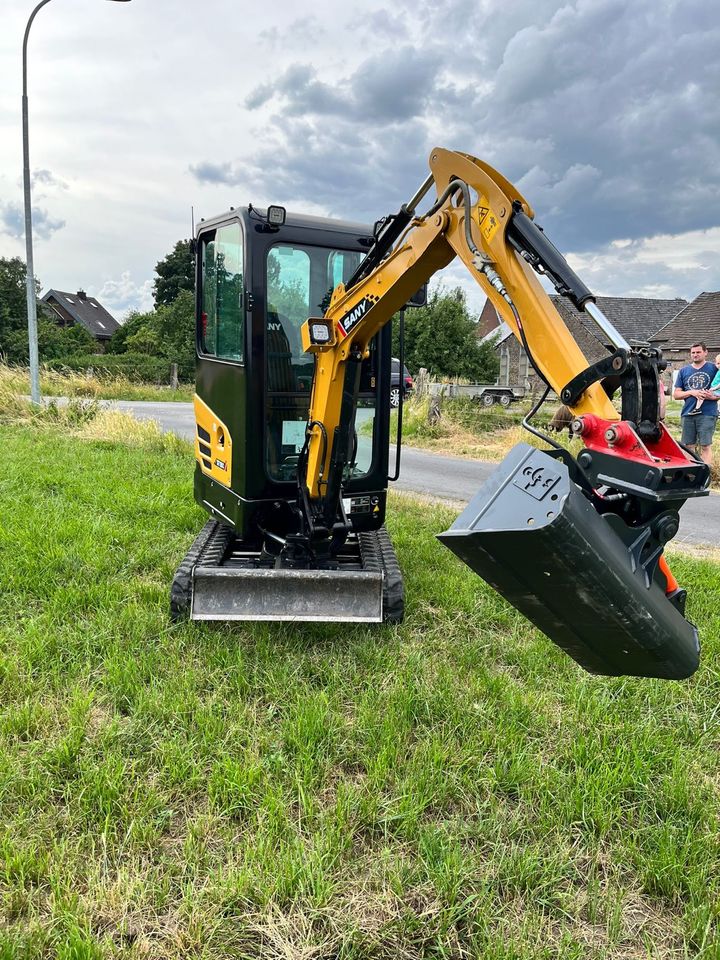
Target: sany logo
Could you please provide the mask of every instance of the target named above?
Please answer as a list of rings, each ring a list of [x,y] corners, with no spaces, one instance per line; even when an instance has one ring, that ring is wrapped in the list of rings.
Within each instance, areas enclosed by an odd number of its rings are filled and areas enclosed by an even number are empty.
[[[355,307],[341,318],[337,323],[338,329],[343,336],[347,336],[349,332],[366,313],[372,304],[367,298],[363,298]]]

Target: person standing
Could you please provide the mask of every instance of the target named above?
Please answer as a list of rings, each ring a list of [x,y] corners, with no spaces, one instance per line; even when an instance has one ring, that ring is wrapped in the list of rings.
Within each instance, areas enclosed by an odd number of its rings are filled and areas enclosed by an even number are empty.
[[[719,368],[713,363],[707,361],[708,350],[704,342],[699,342],[692,345],[690,351],[690,363],[682,367],[678,373],[673,394],[675,399],[685,400],[681,413],[682,434],[681,441],[684,445],[692,449],[696,449],[704,462],[710,465],[712,461],[712,441],[718,418],[718,398],[709,388]]]

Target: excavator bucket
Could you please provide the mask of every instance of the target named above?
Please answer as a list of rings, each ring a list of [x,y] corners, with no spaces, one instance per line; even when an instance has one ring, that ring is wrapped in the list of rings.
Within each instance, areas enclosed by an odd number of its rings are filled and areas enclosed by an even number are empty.
[[[572,481],[566,465],[527,444],[518,444],[496,470],[455,522],[439,539],[553,641],[590,673],[612,676],[625,675],[671,679],[686,679],[699,667],[699,643],[696,629],[667,598],[659,579],[648,580],[644,569],[637,565],[624,542]]]

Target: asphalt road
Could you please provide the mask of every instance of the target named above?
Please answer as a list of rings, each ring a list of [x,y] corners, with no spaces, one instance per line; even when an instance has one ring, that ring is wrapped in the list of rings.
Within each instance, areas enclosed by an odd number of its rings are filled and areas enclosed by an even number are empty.
[[[451,501],[468,502],[493,470],[495,464],[428,453],[414,448],[403,447],[401,459],[401,477],[394,486],[400,489]],[[707,497],[689,501],[682,507],[680,532],[672,543],[677,546],[685,544],[695,547],[720,548],[720,495],[714,493]],[[137,418],[157,420],[163,430],[170,431],[189,440],[194,440],[194,425],[192,405],[188,403],[167,402],[110,401],[106,405],[117,409],[131,411]],[[391,456],[391,471],[394,463],[394,447]]]

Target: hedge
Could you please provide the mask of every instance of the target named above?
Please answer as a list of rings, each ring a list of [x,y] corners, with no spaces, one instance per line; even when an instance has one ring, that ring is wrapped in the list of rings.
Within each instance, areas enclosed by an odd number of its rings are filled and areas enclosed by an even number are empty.
[[[60,360],[48,361],[46,365],[52,369],[59,370],[65,369],[80,372],[91,370],[97,376],[114,376],[121,375],[131,381],[163,385],[170,384],[171,361],[164,358],[153,357],[143,354],[126,353],[122,354],[78,355]],[[194,364],[178,363],[178,377],[181,382],[193,382],[195,374]]]

